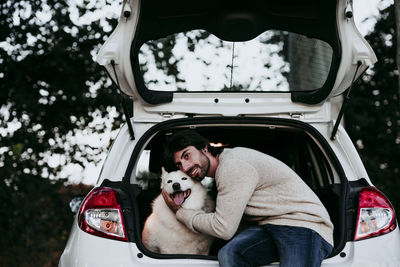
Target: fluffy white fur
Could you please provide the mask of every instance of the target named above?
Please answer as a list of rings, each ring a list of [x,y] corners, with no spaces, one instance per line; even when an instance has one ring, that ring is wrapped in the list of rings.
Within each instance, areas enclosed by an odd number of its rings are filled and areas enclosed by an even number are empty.
[[[166,204],[161,194],[154,200],[152,213],[146,220],[142,234],[142,242],[148,249],[154,252],[164,254],[195,254],[208,255],[213,238],[210,236],[200,233],[196,233],[190,230],[183,224],[177,220],[175,215]],[[170,195],[175,195],[179,204],[185,196],[184,202],[180,205],[184,208],[189,209],[203,210],[206,212],[212,212],[215,208],[215,203],[207,193],[206,188],[199,182],[192,179],[184,173],[180,171],[176,171],[168,173],[163,171],[161,187],[165,189]],[[190,190],[190,195],[188,195],[189,191],[186,190]]]

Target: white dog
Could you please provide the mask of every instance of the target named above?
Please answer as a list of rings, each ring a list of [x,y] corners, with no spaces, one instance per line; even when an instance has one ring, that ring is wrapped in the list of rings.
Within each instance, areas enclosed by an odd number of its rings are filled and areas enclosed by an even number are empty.
[[[211,244],[214,237],[200,233],[196,233],[190,230],[183,224],[177,220],[174,212],[172,212],[165,202],[161,194],[154,200],[152,213],[146,220],[142,234],[142,242],[148,249],[154,252],[164,254],[195,254],[208,255]],[[176,171],[167,173],[163,170],[161,186],[169,194],[176,204],[180,205],[184,208],[189,209],[203,210],[206,212],[212,212],[215,208],[215,203],[207,193],[206,188],[199,182],[192,179],[181,171]]]

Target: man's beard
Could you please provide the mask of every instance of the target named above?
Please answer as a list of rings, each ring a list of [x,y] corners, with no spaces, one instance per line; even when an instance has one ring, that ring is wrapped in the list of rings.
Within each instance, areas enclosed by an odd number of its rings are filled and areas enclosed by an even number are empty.
[[[193,168],[197,168],[198,169],[198,173],[193,177],[190,178],[192,178],[198,181],[202,181],[204,179],[208,172],[210,167],[210,161],[208,157],[203,154],[205,153],[201,152],[202,157],[200,160],[200,164],[195,164],[192,168],[188,169],[190,170],[186,173],[190,176],[189,172],[190,173],[193,169]]]

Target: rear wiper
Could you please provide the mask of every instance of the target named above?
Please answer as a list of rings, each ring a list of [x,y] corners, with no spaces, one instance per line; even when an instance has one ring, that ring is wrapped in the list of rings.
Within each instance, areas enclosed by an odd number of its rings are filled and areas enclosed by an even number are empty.
[[[358,61],[357,63],[357,67],[350,86],[346,93],[343,103],[340,110],[335,124],[333,128],[332,133],[330,138],[332,141],[335,140],[337,131],[341,120],[343,116],[345,110],[350,99],[350,94],[355,81],[356,76],[359,68],[361,65],[361,61]]]

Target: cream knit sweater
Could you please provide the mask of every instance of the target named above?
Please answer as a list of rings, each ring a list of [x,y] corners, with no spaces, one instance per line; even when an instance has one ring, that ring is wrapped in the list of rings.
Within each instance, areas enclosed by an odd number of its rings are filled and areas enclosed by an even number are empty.
[[[232,149],[226,149],[219,155],[219,164],[216,172],[215,180],[218,191],[216,205],[216,211],[212,213],[205,213],[199,210],[179,209],[176,214],[177,218],[191,230],[204,233],[227,240],[233,237],[243,216],[248,220],[255,221],[260,225],[267,224],[284,225],[305,227],[313,230],[333,246],[333,227],[327,211],[319,199],[295,172],[282,162],[270,156],[248,148],[237,147]]]

